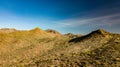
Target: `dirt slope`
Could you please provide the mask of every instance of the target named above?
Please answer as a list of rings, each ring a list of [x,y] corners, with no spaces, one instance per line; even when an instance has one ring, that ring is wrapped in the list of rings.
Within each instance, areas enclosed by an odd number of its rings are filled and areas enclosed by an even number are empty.
[[[83,36],[79,36],[71,38],[70,36],[70,38],[57,32],[52,30],[52,32],[50,31],[45,31],[39,28],[35,28],[35,29],[23,31],[18,31],[18,30],[7,33],[2,31],[1,33],[0,31],[0,66],[3,67],[119,67],[120,65],[120,34],[113,34],[101,29],[94,31],[89,34]],[[59,34],[61,36],[56,36]]]

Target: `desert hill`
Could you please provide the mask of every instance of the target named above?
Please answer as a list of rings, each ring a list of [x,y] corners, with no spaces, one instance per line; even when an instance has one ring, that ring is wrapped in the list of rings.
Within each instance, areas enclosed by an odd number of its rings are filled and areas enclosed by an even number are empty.
[[[75,38],[83,36],[79,34],[78,34],[66,33],[68,34],[64,34],[64,36],[71,38]]]
[[[68,42],[78,42],[89,39],[89,38],[96,39],[94,38],[105,37],[109,37],[107,38],[111,37],[111,33],[108,32],[102,29],[101,29],[94,31],[88,34],[81,37],[77,37],[73,39],[72,39]]]
[[[69,33],[65,35],[61,34],[58,32],[54,30],[43,30],[39,28],[34,28],[36,29],[28,30],[17,30],[5,29],[0,30],[0,66],[3,67],[119,67],[120,65],[120,34],[114,34],[106,31],[102,29],[97,30],[90,33],[86,35],[79,36],[72,34]]]
[[[46,31],[46,32],[52,35],[57,37],[62,36],[62,34],[55,30],[49,29],[48,29],[44,31]]]
[[[2,28],[1,30],[0,28],[0,33],[4,32],[2,33],[8,33],[15,32],[17,30],[13,28],[9,29],[11,28]]]

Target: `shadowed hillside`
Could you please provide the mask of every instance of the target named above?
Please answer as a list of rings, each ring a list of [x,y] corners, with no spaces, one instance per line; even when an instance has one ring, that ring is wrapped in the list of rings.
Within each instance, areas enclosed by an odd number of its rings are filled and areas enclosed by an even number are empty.
[[[1,29],[0,32],[0,66],[3,67],[119,67],[120,65],[120,34],[113,34],[104,30],[100,29],[92,32],[89,34],[83,36],[71,34],[70,33],[63,35],[58,32],[54,30],[45,30],[45,31],[39,28],[34,28],[36,29],[28,30],[24,30],[6,29]]]
[[[100,29],[95,31],[94,31],[87,35],[80,37],[75,38],[70,40],[69,42],[78,42],[88,39],[92,37],[92,38],[96,38],[97,36],[97,38],[102,37],[110,37],[111,36],[110,33],[102,29]]]

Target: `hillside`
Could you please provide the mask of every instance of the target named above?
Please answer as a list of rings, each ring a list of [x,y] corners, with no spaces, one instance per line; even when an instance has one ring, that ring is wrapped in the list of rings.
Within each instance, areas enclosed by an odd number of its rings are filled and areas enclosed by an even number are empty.
[[[46,31],[46,32],[56,37],[58,37],[62,36],[62,34],[55,30],[49,29],[48,29],[44,31]]]
[[[12,29],[8,29],[4,31],[4,29],[0,30],[0,66],[3,67],[119,67],[120,65],[120,34],[114,34],[101,29],[94,31],[88,34],[83,36],[71,34],[69,33],[65,35],[61,34],[58,32],[54,30],[43,30],[39,28],[36,28],[31,30],[27,30],[21,31],[23,30],[19,30],[9,31]]]
[[[0,33],[9,33],[17,31],[16,29],[12,29],[6,28],[2,28],[1,30],[0,28]]]
[[[66,33],[68,34],[64,34],[64,36],[68,37],[72,39],[72,38],[76,38],[81,36],[83,35],[78,34]]]

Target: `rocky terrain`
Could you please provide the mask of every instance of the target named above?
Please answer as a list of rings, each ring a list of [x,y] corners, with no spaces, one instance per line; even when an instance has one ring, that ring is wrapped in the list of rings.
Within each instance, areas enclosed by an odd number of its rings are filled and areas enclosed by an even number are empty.
[[[58,32],[57,31],[48,29],[49,30],[43,30],[39,28],[37,28],[30,30],[18,30],[14,29],[4,28],[5,29],[0,29],[0,67],[120,67],[120,34],[116,34],[108,32],[102,29],[97,30],[90,33],[86,35],[76,35],[71,33],[65,34],[65,35]]]

